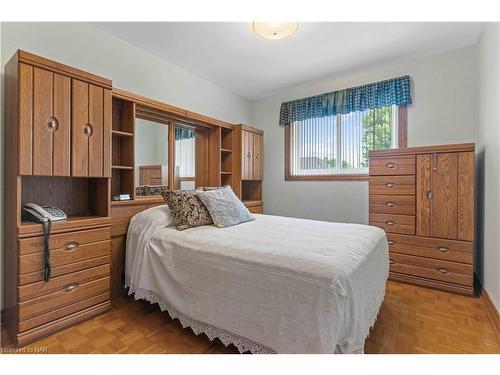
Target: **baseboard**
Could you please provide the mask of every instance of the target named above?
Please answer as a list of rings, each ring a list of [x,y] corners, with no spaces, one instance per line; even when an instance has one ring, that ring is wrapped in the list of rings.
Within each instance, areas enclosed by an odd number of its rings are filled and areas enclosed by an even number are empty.
[[[500,315],[499,313],[487,292],[482,286],[482,284],[476,276],[477,289],[481,300],[487,312],[489,318],[492,323],[498,337],[500,338]]]

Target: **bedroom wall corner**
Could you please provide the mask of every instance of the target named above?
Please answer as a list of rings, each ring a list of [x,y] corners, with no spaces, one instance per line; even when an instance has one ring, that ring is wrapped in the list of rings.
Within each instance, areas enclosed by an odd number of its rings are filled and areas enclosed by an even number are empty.
[[[499,108],[500,98],[500,30],[499,23],[487,23],[484,28],[477,47],[478,61],[478,100],[477,123],[475,130],[477,153],[477,176],[478,180],[477,201],[477,240],[478,244],[476,260],[476,271],[483,285],[495,306],[500,312],[500,233],[499,229],[500,217],[500,112]]]

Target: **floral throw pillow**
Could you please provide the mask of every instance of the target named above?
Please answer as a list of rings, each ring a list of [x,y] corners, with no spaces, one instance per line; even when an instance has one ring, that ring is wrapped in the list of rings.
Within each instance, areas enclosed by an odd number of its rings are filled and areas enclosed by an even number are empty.
[[[176,227],[179,230],[195,227],[214,224],[207,209],[201,201],[196,195],[194,190],[175,190],[173,191],[167,191],[162,194],[175,219]]]

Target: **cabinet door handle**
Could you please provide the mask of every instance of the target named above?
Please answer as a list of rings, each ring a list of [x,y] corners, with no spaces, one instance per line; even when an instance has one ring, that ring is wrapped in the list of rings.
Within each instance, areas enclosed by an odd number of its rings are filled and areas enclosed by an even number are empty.
[[[447,247],[441,246],[442,247],[437,247],[437,248],[440,252],[444,253],[448,252],[449,249]]]
[[[72,251],[79,247],[79,243],[77,242],[67,242],[63,247],[64,250],[70,252],[68,251]]]
[[[249,151],[247,154],[247,158],[250,158],[251,157],[251,153]]]
[[[389,246],[393,246],[395,243],[396,242],[392,240],[388,240],[388,244]]]
[[[427,191],[426,195],[427,199],[431,200],[432,198],[433,200],[433,191],[429,190],[430,191]]]
[[[92,135],[93,131],[92,125],[88,124],[85,124],[83,129],[85,136],[86,134],[89,138]]]
[[[260,156],[259,154],[256,154],[255,157],[257,160],[261,157]]]
[[[437,171],[437,153],[433,153],[433,157],[432,155],[433,161],[433,170],[436,171]]]
[[[448,272],[449,271],[445,268],[437,268],[438,271],[443,274],[447,274]]]
[[[50,117],[47,123],[47,125],[48,129],[54,131],[58,129],[58,120],[54,117]]]
[[[386,163],[386,167],[389,168],[395,168],[396,166],[396,164],[392,162],[388,162],[390,163]]]
[[[394,188],[395,186],[395,184],[393,183],[387,183],[384,185],[388,188]]]
[[[78,283],[74,283],[70,284],[64,287],[64,292],[70,292],[74,290],[78,287]]]
[[[395,224],[395,222],[390,220],[386,221],[385,220],[385,224],[386,224],[390,226],[394,226]]]
[[[395,207],[396,203],[394,202],[393,202],[389,201],[391,202],[386,202],[385,205],[389,207]]]

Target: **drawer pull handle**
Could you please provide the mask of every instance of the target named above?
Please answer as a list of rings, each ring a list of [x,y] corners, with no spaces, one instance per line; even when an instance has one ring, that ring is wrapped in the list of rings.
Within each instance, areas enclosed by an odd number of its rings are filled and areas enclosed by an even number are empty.
[[[387,183],[384,185],[388,188],[394,188],[395,186],[395,184],[393,183]]]
[[[391,162],[390,162],[386,164],[386,167],[389,168],[395,168],[396,164]]]
[[[389,207],[395,207],[396,203],[394,202],[386,202],[385,205]]]
[[[69,242],[64,245],[64,250],[67,251],[72,251],[79,247],[79,243],[77,242]]]
[[[67,285],[64,289],[65,292],[70,292],[74,290],[78,287],[78,284],[76,283],[72,283],[74,284]]]
[[[392,240],[388,240],[388,244],[389,246],[393,246],[395,243],[396,242]]]
[[[91,136],[93,132],[93,128],[91,124],[85,124],[83,130],[84,134],[88,137],[90,137]]]
[[[395,222],[390,220],[389,220],[384,223],[390,226],[394,226],[395,224]]]
[[[448,252],[448,248],[446,247],[440,247],[436,248],[441,252],[444,253]]]
[[[445,268],[439,268],[437,269],[440,273],[445,274],[449,273],[447,272],[449,271]]]

